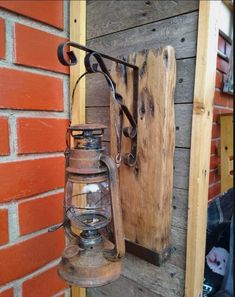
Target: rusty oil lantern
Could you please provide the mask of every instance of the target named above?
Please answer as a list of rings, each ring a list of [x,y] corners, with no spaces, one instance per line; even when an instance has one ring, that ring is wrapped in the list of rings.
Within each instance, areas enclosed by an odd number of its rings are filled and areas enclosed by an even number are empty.
[[[107,284],[118,278],[121,272],[121,260],[125,252],[125,245],[122,222],[122,215],[119,191],[118,167],[121,160],[121,134],[130,138],[131,146],[131,151],[123,156],[124,163],[129,166],[134,166],[136,162],[137,134],[137,104],[133,104],[133,115],[123,102],[121,95],[116,92],[116,86],[102,58],[113,61],[125,67],[130,67],[133,71],[134,78],[133,83],[133,100],[137,103],[138,85],[138,67],[127,62],[92,50],[82,45],[69,41],[58,46],[58,59],[64,65],[70,66],[78,64],[74,51],[67,52],[69,60],[65,57],[65,50],[70,46],[87,52],[84,61],[86,72],[78,78],[73,90],[72,103],[75,90],[81,78],[88,73],[99,73],[103,74],[110,88],[114,101],[119,105],[119,123],[115,125],[117,140],[117,155],[115,161],[105,153],[101,140],[105,129],[104,125],[85,124],[68,127],[67,131],[66,172],[64,207],[64,222],[59,226],[51,228],[51,232],[63,226],[69,241],[64,251],[58,270],[59,275],[70,285],[81,287],[95,287]],[[124,114],[131,126],[123,128],[123,118]],[[106,228],[112,229],[112,239],[108,238]]]
[[[85,124],[84,125],[72,126],[68,128],[68,134],[72,136],[74,145],[69,147],[66,155],[67,163],[66,170],[67,180],[65,188],[65,216],[69,222],[66,228],[67,235],[71,239],[71,243],[65,248],[59,267],[59,274],[67,283],[81,287],[94,287],[106,284],[118,278],[121,272],[121,259],[125,252],[119,191],[117,167],[113,159],[104,153],[104,149],[101,145],[101,139],[105,127],[101,125]],[[113,224],[114,236],[114,244],[106,239],[102,232],[112,220]],[[82,232],[78,235],[74,233],[73,229],[78,229]]]

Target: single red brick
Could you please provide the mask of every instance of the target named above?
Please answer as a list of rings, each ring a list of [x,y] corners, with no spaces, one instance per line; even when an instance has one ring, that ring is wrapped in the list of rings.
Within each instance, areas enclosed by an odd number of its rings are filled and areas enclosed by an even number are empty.
[[[220,106],[214,106],[213,113],[213,122],[219,122],[219,119],[220,115],[225,114],[231,114],[233,113],[233,109],[232,108],[228,108],[226,109]]]
[[[44,75],[41,75],[29,72],[10,69],[4,68],[0,68],[0,108],[22,109],[37,110],[48,110],[63,111],[63,83],[62,79],[60,79]]]
[[[5,163],[0,164],[1,187],[0,196],[0,202],[4,202],[16,199],[27,197],[54,189],[59,188],[64,186],[64,157],[54,157],[52,158],[44,158],[32,160],[28,160]]]
[[[1,17],[0,20],[0,59],[4,59],[5,57],[5,23],[3,19]]]
[[[67,287],[65,282],[58,276],[57,271],[57,267],[54,267],[24,282],[22,287],[23,291],[23,296],[26,297],[50,297],[59,292],[63,290]]]
[[[210,200],[221,193],[221,183],[219,182],[210,186],[208,192],[208,196],[209,200]]]
[[[218,50],[220,50],[224,55],[225,53],[225,39],[220,35],[219,34],[218,41]]]
[[[217,71],[216,74],[216,83],[215,87],[221,89],[222,88],[223,80],[223,74],[221,72]]]
[[[8,243],[9,238],[8,231],[8,210],[6,209],[0,209],[0,240],[0,245],[2,245]]]
[[[218,56],[217,59],[217,70],[218,70],[226,74],[227,74],[227,73],[229,69],[229,63],[225,60],[222,58]]]
[[[59,44],[66,41],[65,39],[49,33],[19,24],[15,24],[15,63],[40,68],[55,71],[57,72],[68,73],[68,67],[63,66],[59,61],[57,57],[57,49]],[[45,87],[43,91],[46,91]]]
[[[219,140],[212,140],[211,143],[211,155],[218,155]]]
[[[33,200],[21,202],[19,205],[19,216],[20,232],[22,235],[46,228],[52,225],[54,225],[62,222],[63,218],[63,193],[58,193],[60,194],[56,194],[41,198],[38,198]]]
[[[45,152],[55,152],[64,151],[66,144],[66,129],[68,125],[68,120],[64,119],[59,119],[37,118],[19,118],[17,122],[18,144],[18,154],[36,153]]]
[[[60,29],[63,29],[64,22],[63,11],[63,1],[29,1],[19,0],[15,1],[11,0],[12,1],[6,0],[1,0],[0,3],[0,7],[4,8],[17,13],[28,17],[42,22],[53,26]]]
[[[218,174],[218,170],[212,170],[209,175],[209,184],[211,185],[219,181],[220,181],[220,175]]]
[[[16,244],[0,249],[0,271],[5,273],[1,273],[0,280],[0,285],[2,285],[31,273],[50,262],[56,259],[61,256],[64,246],[64,234],[63,230],[59,230],[52,233],[46,233],[34,237]]]
[[[212,128],[212,139],[219,138],[220,136],[220,125],[216,123],[213,123]]]
[[[8,289],[0,293],[0,297],[14,297],[13,288],[9,288],[11,289]]]
[[[7,155],[11,154],[10,153],[9,140],[9,132],[8,119],[4,117],[1,117],[0,120],[0,129],[1,133],[0,148],[0,156]]]
[[[214,99],[214,103],[215,105],[219,105],[225,107],[231,107],[232,109],[233,105],[233,96],[229,94],[224,93],[216,90],[215,93]]]
[[[230,57],[231,49],[231,44],[228,42],[226,42],[225,47],[225,54],[229,57]]]
[[[210,170],[215,170],[215,169],[217,170],[220,163],[220,157],[218,156],[214,156],[216,155],[210,157]]]

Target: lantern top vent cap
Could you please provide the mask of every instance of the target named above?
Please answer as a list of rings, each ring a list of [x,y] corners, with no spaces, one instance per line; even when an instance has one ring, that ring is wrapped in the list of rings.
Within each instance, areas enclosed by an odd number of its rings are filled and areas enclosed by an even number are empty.
[[[67,131],[70,131],[72,137],[77,138],[95,137],[100,137],[103,135],[105,127],[106,129],[107,127],[101,124],[78,124],[80,125],[76,125],[68,127]]]

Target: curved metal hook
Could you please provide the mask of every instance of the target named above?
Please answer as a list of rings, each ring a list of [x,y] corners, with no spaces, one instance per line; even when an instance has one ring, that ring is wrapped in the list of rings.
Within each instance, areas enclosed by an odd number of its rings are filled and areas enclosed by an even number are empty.
[[[103,73],[107,82],[109,86],[112,91],[114,98],[120,107],[120,115],[125,114],[131,126],[130,128],[124,128],[123,132],[125,136],[130,138],[132,141],[131,149],[131,153],[125,155],[125,159],[127,164],[131,166],[135,165],[136,159],[137,135],[137,116],[138,112],[137,108],[138,96],[138,67],[123,60],[118,59],[102,53],[96,51],[74,42],[69,41],[64,43],[60,44],[57,50],[57,55],[59,60],[63,65],[68,66],[76,65],[78,61],[76,56],[73,51],[66,51],[67,47],[73,47],[87,52],[84,61],[86,71],[77,81],[74,88],[73,93],[74,94],[76,87],[79,81],[85,74],[90,73]],[[110,60],[133,69],[133,116],[127,107],[123,102],[123,97],[116,90],[116,84],[113,80],[103,60],[103,58]],[[92,59],[96,59],[97,63],[92,62]],[[65,55],[65,51],[67,53],[68,59]],[[100,71],[98,68],[99,65]]]
[[[70,47],[70,48],[73,47],[84,51],[88,53],[91,53],[96,52],[96,51],[80,44],[74,42],[68,41],[69,42],[65,42],[59,45],[57,51],[57,55],[59,60],[63,65],[68,66],[76,65],[77,63],[77,59],[75,53],[72,51],[67,51],[67,55],[69,56],[70,60],[71,61],[67,61],[67,60],[65,57],[65,52],[66,52],[65,48]],[[98,54],[102,57],[129,67],[137,71],[138,71],[139,67],[135,65],[122,60],[117,58],[115,58],[106,54],[98,52],[100,53]]]

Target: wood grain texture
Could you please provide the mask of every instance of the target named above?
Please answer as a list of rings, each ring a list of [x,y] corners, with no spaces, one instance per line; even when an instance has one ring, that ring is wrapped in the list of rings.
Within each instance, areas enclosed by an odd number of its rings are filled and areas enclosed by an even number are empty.
[[[193,99],[194,80],[195,76],[195,58],[191,58],[193,59],[189,59],[177,60],[177,72],[176,76],[177,78],[176,83],[176,87],[174,99],[175,103],[192,103]]]
[[[94,0],[92,1],[87,1],[87,12],[88,10],[87,19],[88,23],[87,28],[87,38],[90,39],[123,30],[129,29],[133,27],[139,26],[171,17],[190,12],[198,9],[198,1],[117,1],[113,0],[109,1],[100,1]]]
[[[70,1],[70,41],[78,42],[79,43],[85,45],[86,41],[86,1]],[[86,97],[85,82],[84,78],[80,83],[79,88],[75,94],[73,103],[71,101],[71,125],[81,124],[86,122],[85,114],[85,99]],[[78,56],[78,65],[75,67],[70,67],[70,98],[72,93],[72,92],[77,79],[85,70],[83,62],[84,57],[85,53],[78,52],[77,50],[73,49]],[[71,293],[72,297],[86,297],[86,289],[77,287],[72,285],[71,289]]]
[[[173,48],[168,46],[157,50],[149,50],[134,54],[129,57],[129,62],[133,61],[140,67],[139,77],[138,118],[137,155],[137,163],[135,167],[130,167],[123,165],[119,168],[120,182],[120,190],[122,205],[125,234],[126,238],[130,241],[157,252],[161,252],[169,247],[171,216],[171,207],[173,184],[173,159],[175,142],[174,95],[176,72],[176,62]],[[127,79],[125,84],[122,69],[114,64],[112,68],[112,74],[117,86],[117,90],[123,97],[127,106],[131,110],[133,106],[132,85],[131,83],[133,79],[131,70],[127,68]],[[111,131],[111,152],[112,156],[116,156],[116,140],[113,129]],[[123,136],[122,141],[122,153],[129,152],[130,146],[130,140]],[[114,112],[116,105],[111,104],[111,127],[114,127]],[[124,127],[129,126],[125,118],[124,120]]]
[[[165,263],[164,266],[158,267],[148,263],[147,262],[137,258],[133,255],[127,254],[124,260],[124,267],[123,276],[124,276],[134,281],[140,285],[148,289],[152,292],[161,296],[172,297],[182,297],[183,295],[184,273],[186,272],[182,269],[174,265],[169,262]]]
[[[191,137],[191,133],[192,113],[192,104],[175,104],[176,124],[176,147],[181,147],[188,148],[190,147]]]
[[[174,187],[181,189],[188,189],[189,173],[189,167],[190,153],[190,149],[180,148],[176,148],[174,158]]]
[[[119,279],[111,284],[94,289],[88,289],[87,297],[111,297],[109,296],[116,297],[124,296],[127,297],[163,297],[159,295],[157,295],[146,288],[145,288],[139,284],[123,276],[122,275]]]
[[[169,45],[174,47],[177,59],[181,58],[194,57],[196,56],[196,39],[198,15],[197,12],[187,14],[178,16],[168,19],[134,28],[89,40],[87,42],[88,46],[102,52],[116,56],[124,56],[133,52],[137,52],[146,49],[163,47]]]
[[[174,188],[179,191],[180,195],[186,199],[185,205],[182,205],[183,209],[185,206],[187,209],[187,195],[185,191],[186,190],[188,190],[188,185],[189,167],[190,153],[190,149],[180,148],[175,147],[174,162],[174,176],[173,180],[174,184]],[[108,153],[110,153],[110,141],[103,141],[102,144],[107,150]],[[183,217],[182,218],[182,214],[179,214],[179,219],[181,220],[185,219],[185,225],[187,220],[187,214]],[[182,202],[185,200],[181,200]]]
[[[172,226],[177,227],[182,229],[186,229],[187,227],[187,215],[188,209],[187,205],[188,201],[187,202],[188,196],[187,197],[188,191],[183,189],[173,188],[173,198],[172,205],[173,209],[172,216]]]
[[[93,289],[88,290],[88,297],[110,297],[123,296],[134,297],[138,296],[142,297],[178,297],[176,296],[182,297],[183,295],[184,272],[185,266],[185,251],[186,233],[184,229],[173,227],[172,230],[172,254],[169,260],[163,266],[159,267],[150,264],[130,254],[126,254],[124,261],[124,269],[121,277],[113,283],[101,288]]]
[[[198,12],[186,13],[198,8],[198,1],[170,1],[150,1],[151,3],[162,2],[157,5],[165,6],[165,12],[155,10],[153,14],[146,7],[146,1],[135,1],[135,7],[122,11],[123,19],[116,10],[116,15],[107,12],[112,5],[119,6],[119,12],[124,7],[120,4],[133,6],[133,1],[88,1],[87,10],[89,19],[87,23],[88,27],[87,33],[89,40],[87,44],[92,47],[115,56],[126,57],[129,53],[146,48],[156,48],[170,44],[175,48],[177,60],[177,74],[175,96],[175,103],[181,103],[182,107],[175,106],[176,123],[179,128],[176,132],[176,146],[174,160],[174,183],[172,207],[172,216],[171,239],[173,250],[172,255],[168,262],[162,267],[156,267],[127,253],[125,261],[125,267],[121,280],[111,284],[104,290],[100,288],[95,289],[90,297],[114,297],[119,296],[132,297],[137,296],[136,287],[141,288],[147,297],[150,291],[156,297],[184,297],[185,251],[185,247],[188,205],[188,184],[190,149],[190,131],[192,112],[192,104],[185,108],[182,103],[192,103],[195,72],[196,41],[198,16]],[[87,107],[86,114],[90,120],[102,120],[107,124],[111,123],[109,119],[103,119],[109,116],[108,110],[110,103],[109,90],[102,76],[95,75],[87,78],[87,96],[86,103]],[[134,16],[134,13],[147,13],[147,16],[127,18],[127,14]],[[105,144],[109,148],[109,133],[105,134]],[[96,14],[95,6],[102,7],[100,14]],[[142,12],[134,9],[141,5],[143,6]],[[117,288],[123,289],[123,294],[118,294]],[[181,121],[181,112],[187,113]],[[103,112],[96,111],[104,107]],[[178,16],[181,12],[188,14]],[[97,25],[97,29],[93,27],[92,23]],[[133,26],[128,22],[134,22]],[[102,37],[103,34],[110,34]],[[122,280],[125,276],[125,281]]]
[[[195,58],[191,58],[189,59],[177,60],[177,65],[176,67],[177,71],[176,78],[177,76],[176,85],[174,100],[175,103],[192,103],[193,99],[193,92],[195,72]],[[109,88],[102,74],[95,74],[87,76],[86,81],[86,107],[106,107],[110,105],[109,92]]]
[[[212,121],[213,111],[213,102],[215,85],[217,52],[218,40],[218,17],[220,1],[200,1],[199,14],[197,49],[194,96],[192,127],[192,134],[190,158],[189,191],[189,202],[187,238],[187,255],[185,291],[185,297],[196,297],[201,296],[204,272],[206,233],[208,193],[211,138]]]
[[[191,134],[192,111],[192,104],[175,104],[175,110],[176,132],[176,147],[183,148],[190,148]],[[108,141],[110,140],[110,120],[109,107],[87,107],[86,110],[86,114],[87,122],[92,123],[101,123],[107,126],[106,130],[103,137],[103,140]]]
[[[70,41],[77,42],[84,45],[86,44],[86,1],[70,1]],[[78,124],[85,123],[85,100],[86,96],[85,83],[85,78],[80,82],[79,87],[75,93],[74,98],[74,102],[71,102],[71,122],[73,125]],[[72,49],[78,57],[78,65],[75,67],[70,67],[70,97],[72,94],[72,92],[77,79],[81,74],[85,72],[85,67],[83,61],[86,53],[73,48]]]

